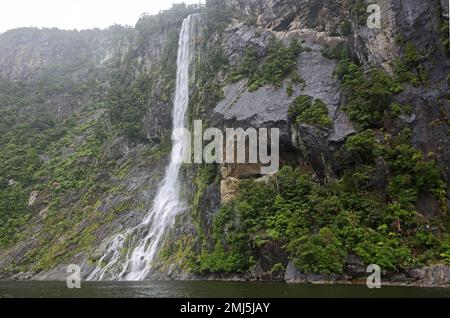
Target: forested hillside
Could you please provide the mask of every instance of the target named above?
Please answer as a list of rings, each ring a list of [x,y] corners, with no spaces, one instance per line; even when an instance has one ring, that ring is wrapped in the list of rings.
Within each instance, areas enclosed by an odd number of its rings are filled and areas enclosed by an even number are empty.
[[[201,21],[196,32],[195,62],[191,65],[189,123],[199,119],[212,127],[279,128],[281,132],[281,168],[275,175],[261,176],[258,164],[184,165],[182,194],[188,206],[169,233],[149,279],[193,279],[204,278],[264,280],[283,280],[292,282],[347,281],[365,277],[367,264],[378,264],[391,282],[436,286],[450,283],[450,217],[449,213],[450,151],[450,60],[447,1],[382,0],[381,30],[367,28],[367,4],[361,0],[320,1],[208,0],[205,7],[178,5],[155,16],[142,16],[133,29],[114,25],[107,30],[73,31],[23,28],[0,34],[0,270],[4,278],[62,279],[68,264],[80,264],[85,278],[94,270],[113,236],[139,223],[151,206],[171,150],[171,122],[179,32],[184,17],[197,12]]]

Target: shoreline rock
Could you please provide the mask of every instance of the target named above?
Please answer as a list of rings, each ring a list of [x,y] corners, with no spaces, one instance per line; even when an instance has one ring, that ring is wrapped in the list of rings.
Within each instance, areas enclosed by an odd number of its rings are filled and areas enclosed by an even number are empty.
[[[148,280],[161,281],[212,281],[235,282],[283,282],[289,284],[335,285],[366,285],[366,276],[353,277],[346,274],[341,275],[337,274],[306,274],[302,273],[296,268],[292,262],[289,262],[285,272],[281,279],[277,278],[278,274],[271,278],[271,275],[261,275],[255,276],[255,273],[229,274],[212,274],[201,275],[190,273],[172,273],[168,275],[153,273]],[[409,287],[432,288],[450,288],[450,266],[441,264],[437,264],[419,269],[413,269],[407,273],[382,275],[382,286],[396,286]],[[36,274],[29,273],[4,274],[0,276],[0,281],[64,281],[67,274],[64,266],[60,266],[50,271]]]

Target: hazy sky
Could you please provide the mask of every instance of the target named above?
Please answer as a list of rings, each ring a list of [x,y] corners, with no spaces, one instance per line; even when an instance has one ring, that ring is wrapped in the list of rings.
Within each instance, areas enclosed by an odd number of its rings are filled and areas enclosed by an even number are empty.
[[[199,0],[1,0],[0,7],[0,33],[14,28],[34,26],[37,27],[56,27],[62,29],[82,29],[98,27],[99,28],[104,28],[114,24],[130,25],[134,26],[141,14],[147,12],[153,14],[171,7],[173,3],[179,3],[184,2],[188,4],[199,3]]]

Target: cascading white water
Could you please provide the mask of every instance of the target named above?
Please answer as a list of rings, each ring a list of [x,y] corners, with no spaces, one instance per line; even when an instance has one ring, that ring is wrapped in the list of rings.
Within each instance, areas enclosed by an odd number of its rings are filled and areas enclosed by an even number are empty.
[[[87,280],[101,280],[107,277],[113,280],[125,280],[134,281],[145,280],[151,269],[151,264],[157,254],[167,230],[173,226],[176,216],[186,208],[180,198],[180,184],[179,177],[182,159],[186,150],[186,140],[182,137],[174,134],[171,161],[166,170],[164,179],[154,201],[153,206],[140,225],[121,234],[111,241],[106,252],[99,262],[99,266],[93,271]],[[189,100],[189,66],[192,60],[194,48],[193,41],[193,36],[195,29],[196,15],[190,15],[183,22],[180,34],[177,64],[176,90],[173,111],[173,129],[186,127],[186,116]],[[127,246],[135,247],[128,252],[124,261],[122,254]]]

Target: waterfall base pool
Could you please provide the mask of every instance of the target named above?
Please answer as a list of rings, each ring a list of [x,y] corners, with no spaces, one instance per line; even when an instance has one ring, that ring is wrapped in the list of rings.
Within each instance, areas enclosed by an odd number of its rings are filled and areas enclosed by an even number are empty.
[[[371,290],[364,286],[348,285],[316,285],[273,283],[219,282],[204,281],[186,282],[171,281],[165,282],[161,281],[155,282],[83,282],[80,289],[68,289],[64,282],[7,281],[2,281],[0,285],[0,297],[15,298],[115,298],[123,297],[128,298],[450,298],[450,288],[431,288],[403,287],[383,287],[377,290]]]

